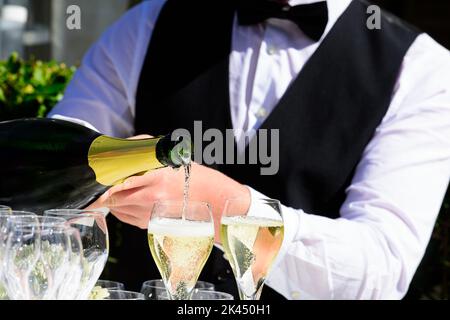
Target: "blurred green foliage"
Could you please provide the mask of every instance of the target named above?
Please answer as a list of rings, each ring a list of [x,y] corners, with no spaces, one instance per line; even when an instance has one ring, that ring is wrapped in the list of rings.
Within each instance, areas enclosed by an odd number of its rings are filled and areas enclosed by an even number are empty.
[[[33,59],[26,61],[19,58],[17,53],[13,53],[7,61],[0,61],[0,121],[8,120],[27,117],[45,117],[58,102],[62,99],[65,88],[75,72],[75,67],[69,67],[64,64],[59,64],[55,61],[45,62]]]

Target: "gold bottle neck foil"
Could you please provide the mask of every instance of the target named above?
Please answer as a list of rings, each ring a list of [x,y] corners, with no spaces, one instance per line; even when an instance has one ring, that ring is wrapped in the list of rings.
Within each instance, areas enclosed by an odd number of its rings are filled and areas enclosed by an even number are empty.
[[[100,136],[93,141],[88,153],[88,162],[95,174],[97,182],[105,186],[112,186],[120,183],[130,176],[141,174],[148,171],[164,167],[157,158],[156,153],[156,146],[160,139],[157,138],[153,139],[133,140],[119,139],[106,136]]]

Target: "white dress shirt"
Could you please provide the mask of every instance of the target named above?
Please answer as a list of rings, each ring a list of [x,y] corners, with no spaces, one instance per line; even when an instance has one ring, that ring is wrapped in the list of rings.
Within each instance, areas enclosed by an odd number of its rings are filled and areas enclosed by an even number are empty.
[[[285,237],[281,251],[266,283],[288,299],[398,299],[404,296],[427,245],[450,178],[450,53],[424,33],[417,38],[405,57],[388,111],[363,155],[347,193],[347,198],[340,211],[341,219],[331,219],[305,212],[300,208],[283,207],[285,223]],[[89,51],[66,92],[65,98],[53,111],[51,116],[77,122],[95,128],[105,134],[120,137],[128,137],[134,134],[135,97],[140,73],[154,26],[165,0],[151,0],[131,10],[115,23]],[[244,27],[234,23],[232,50],[230,57],[230,94],[232,123],[235,129],[257,129],[269,114],[321,42],[313,43],[293,22],[271,19],[264,24]],[[328,0],[329,22],[324,37],[352,0]],[[253,202],[262,195],[251,188]],[[315,1],[290,1],[292,5]]]

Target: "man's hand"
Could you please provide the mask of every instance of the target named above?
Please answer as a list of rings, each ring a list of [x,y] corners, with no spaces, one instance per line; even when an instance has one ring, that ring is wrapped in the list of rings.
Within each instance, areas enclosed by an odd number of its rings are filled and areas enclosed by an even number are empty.
[[[102,207],[108,207],[119,220],[146,230],[151,214],[154,203],[160,200],[183,200],[184,176],[184,169],[175,170],[171,168],[164,168],[149,172],[142,176],[137,176],[129,178],[121,184],[113,187],[88,208],[91,209]],[[189,201],[201,201],[209,203],[212,207],[214,220],[216,231],[216,241],[219,241],[218,237],[219,233],[220,219],[226,199],[240,197],[247,198],[250,206],[250,193],[247,187],[239,183],[217,171],[195,163],[193,163],[190,183],[189,196]]]

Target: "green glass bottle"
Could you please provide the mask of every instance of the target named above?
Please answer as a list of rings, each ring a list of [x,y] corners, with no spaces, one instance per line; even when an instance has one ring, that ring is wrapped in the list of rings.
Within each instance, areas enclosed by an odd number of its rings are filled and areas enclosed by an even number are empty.
[[[190,162],[192,148],[189,140],[179,136],[173,142],[171,135],[157,138],[137,140],[119,139],[106,136],[83,126],[71,122],[53,119],[23,119],[0,123],[0,204],[9,206],[17,210],[29,210],[39,213],[51,208],[84,208],[94,201],[109,188],[129,177],[167,166],[176,168]]]

